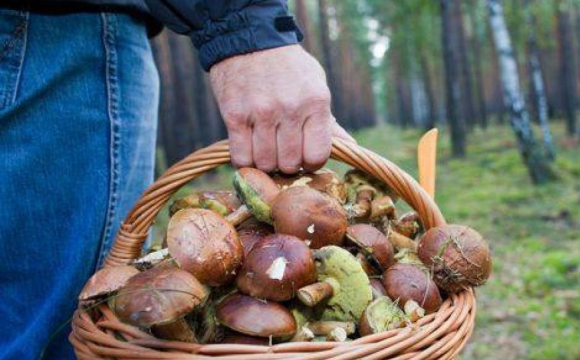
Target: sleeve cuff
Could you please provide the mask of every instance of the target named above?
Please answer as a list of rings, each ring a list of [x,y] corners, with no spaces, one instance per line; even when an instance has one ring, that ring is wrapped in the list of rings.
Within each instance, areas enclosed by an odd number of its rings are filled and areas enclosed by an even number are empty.
[[[199,53],[200,62],[204,70],[208,71],[212,66],[220,61],[233,56],[297,43],[302,40],[302,34],[290,14],[284,2],[277,0],[268,0],[230,13],[222,20],[209,22],[203,30],[195,31],[190,35]]]

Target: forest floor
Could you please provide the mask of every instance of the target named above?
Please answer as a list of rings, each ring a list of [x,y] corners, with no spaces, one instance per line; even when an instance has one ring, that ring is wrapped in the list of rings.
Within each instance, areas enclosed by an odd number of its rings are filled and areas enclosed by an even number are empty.
[[[478,310],[475,331],[461,358],[466,359],[533,359],[580,360],[580,152],[578,148],[566,148],[565,142],[557,145],[557,159],[554,165],[560,181],[539,187],[533,187],[520,160],[512,132],[507,126],[492,126],[486,131],[476,130],[470,135],[467,158],[451,159],[446,132],[441,134],[439,150],[436,201],[449,222],[465,224],[475,228],[487,238],[493,250],[493,273],[489,282],[478,290]],[[394,162],[414,176],[416,175],[416,145],[421,135],[419,130],[401,130],[382,126],[357,132],[355,136],[361,145],[371,149]],[[225,169],[212,176],[211,181],[201,179],[194,186],[201,188],[229,187],[231,171]],[[555,140],[565,139],[564,126],[554,123],[553,129]],[[337,171],[345,168],[337,164],[329,164]],[[165,224],[166,210],[157,224]]]

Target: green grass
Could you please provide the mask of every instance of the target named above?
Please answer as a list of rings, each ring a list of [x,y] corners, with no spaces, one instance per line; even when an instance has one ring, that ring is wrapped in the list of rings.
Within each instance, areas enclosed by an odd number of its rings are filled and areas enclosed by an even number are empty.
[[[463,159],[451,158],[447,134],[440,134],[436,200],[448,221],[472,226],[487,238],[493,250],[493,274],[489,282],[478,290],[478,312],[475,332],[461,359],[545,359],[580,360],[580,152],[578,148],[565,149],[558,146],[555,167],[560,181],[540,187],[533,187],[519,158],[511,128],[496,125],[486,131],[476,130],[469,136],[468,156]],[[385,126],[362,131],[354,135],[360,144],[391,160],[416,177],[416,145],[421,134],[417,129],[404,131]],[[229,187],[230,170],[224,169],[210,179],[202,179],[193,185],[199,188]],[[563,127],[558,124],[553,129],[557,140],[565,138]],[[346,168],[333,162],[330,167],[341,171]],[[158,220],[161,225],[167,221],[165,211]]]

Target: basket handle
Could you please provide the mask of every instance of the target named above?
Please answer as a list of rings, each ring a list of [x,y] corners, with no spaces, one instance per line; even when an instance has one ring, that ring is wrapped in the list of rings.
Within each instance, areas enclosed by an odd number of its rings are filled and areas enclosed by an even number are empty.
[[[213,144],[207,147],[196,151],[171,167],[153,184],[147,189],[123,222],[118,233],[114,244],[105,262],[105,266],[111,266],[125,264],[139,257],[143,243],[147,237],[148,231],[162,207],[179,188],[206,172],[230,161],[229,147],[228,142],[224,140]],[[382,181],[390,187],[417,212],[426,229],[445,224],[445,220],[435,202],[415,180],[396,165],[373,152],[353,143],[334,138],[332,144],[331,158],[342,162],[365,172]]]

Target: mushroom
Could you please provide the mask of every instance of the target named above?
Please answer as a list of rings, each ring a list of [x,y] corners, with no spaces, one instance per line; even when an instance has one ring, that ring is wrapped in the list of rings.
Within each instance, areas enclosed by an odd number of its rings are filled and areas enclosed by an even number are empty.
[[[196,192],[173,201],[169,208],[169,216],[172,217],[177,211],[188,208],[201,208],[200,201],[200,193]]]
[[[275,200],[272,207],[272,216],[276,232],[292,235],[306,241],[311,248],[316,249],[329,245],[342,245],[348,223],[347,214],[339,203],[333,198],[325,194],[305,186],[299,186],[290,188],[281,192]]]
[[[383,276],[383,284],[387,291],[388,296],[393,300],[398,302],[399,306],[404,306],[409,300],[413,300],[428,313],[435,312],[441,305],[442,299],[437,286],[428,273],[410,264],[395,264],[387,270]]]
[[[370,225],[360,223],[348,227],[346,233],[346,238],[359,247],[362,253],[371,258],[374,263],[378,265],[381,270],[385,270],[395,263],[393,246],[382,232]]]
[[[173,202],[169,208],[169,214],[171,218],[177,211],[188,208],[203,208],[212,210],[224,216],[226,216],[233,212],[241,206],[241,204],[234,191],[224,190],[212,190],[208,191],[195,192],[184,197],[178,199]]]
[[[162,339],[171,340],[190,343],[198,343],[200,342],[192,326],[188,320],[185,317],[168,324],[162,324],[153,326],[151,329],[152,334],[157,337]]]
[[[360,264],[365,272],[369,277],[369,278],[375,276],[381,276],[382,274],[380,270],[375,266],[372,265],[367,258],[367,256],[360,252],[355,255],[357,260]]]
[[[133,261],[132,264],[134,267],[141,271],[147,270],[151,268],[164,261],[171,260],[171,257],[167,248],[164,248],[159,250],[151,252],[144,256]]]
[[[433,228],[426,232],[420,239],[418,249],[418,255],[423,262],[434,274],[434,279],[438,286],[451,293],[459,292],[468,287],[481,285],[489,278],[491,271],[491,260],[489,247],[480,233],[466,226],[460,225],[447,225]]]
[[[150,328],[154,326],[167,325],[180,320],[205,300],[209,291],[191,274],[181,269],[153,268],[136,275],[129,279],[125,286],[120,289],[116,297],[110,302],[115,313],[121,321],[139,327]],[[177,326],[182,328],[181,323]]]
[[[372,287],[372,296],[373,300],[374,300],[382,296],[386,296],[387,292],[380,279],[374,279],[374,278],[369,280]]]
[[[386,195],[384,196],[378,197],[372,200],[371,205],[371,210],[369,218],[370,222],[376,222],[380,221],[384,219],[388,220],[394,218],[396,210],[395,205],[393,201],[390,196]]]
[[[393,230],[391,226],[389,225],[386,230],[387,238],[391,243],[397,250],[406,249],[416,252],[417,250],[417,243],[413,240]]]
[[[396,220],[391,222],[391,225],[394,231],[412,239],[416,236],[420,229],[419,217],[417,213],[413,211],[411,211],[404,214]]]
[[[226,216],[232,213],[236,210],[242,205],[238,198],[235,191],[219,190],[217,191],[205,191],[200,193],[199,202],[201,207],[207,209],[214,211],[218,213],[223,216]]]
[[[244,254],[244,258],[246,258],[248,254],[252,249],[257,242],[263,238],[274,233],[273,229],[268,225],[263,223],[257,222],[253,224],[240,227],[237,232],[239,238],[242,245]]]
[[[397,263],[404,264],[410,264],[415,266],[421,269],[421,270],[428,271],[427,267],[423,263],[419,257],[416,251],[408,249],[400,249],[395,255],[395,259]]]
[[[318,275],[318,282],[304,287],[298,290],[297,296],[304,304],[311,307],[321,303],[319,310],[319,319],[324,320],[347,321],[357,321],[372,298],[372,291],[368,277],[354,256],[347,251],[337,246],[327,246],[313,251]]]
[[[341,203],[345,203],[347,195],[346,186],[340,179],[336,173],[329,169],[323,168],[311,173],[301,173],[294,175],[289,175],[281,173],[276,173],[272,178],[281,189],[285,190],[290,187],[297,186],[307,186],[319,191],[323,192],[337,199]]]
[[[367,219],[371,213],[373,199],[388,195],[394,202],[398,199],[395,193],[385,184],[358,169],[348,170],[344,177],[348,195],[347,197],[349,206],[347,207],[352,218],[362,220]]]
[[[167,232],[167,240],[169,252],[181,268],[191,273],[200,281],[211,286],[219,286],[227,283],[234,278],[243,260],[243,249],[235,230],[222,216],[212,211],[204,209],[184,209],[177,212],[169,221]]]
[[[271,205],[273,201],[280,192],[280,190],[274,181],[265,173],[257,169],[249,168],[241,168],[234,174],[233,184],[240,199],[244,204],[231,214],[228,220],[235,225],[240,223],[246,219],[252,214],[260,221],[270,224],[272,224],[271,209]]]
[[[140,273],[135,267],[127,265],[120,265],[122,266],[107,267],[99,270],[88,280],[78,297],[78,300],[83,303],[103,297],[107,296],[115,292],[124,286],[130,278]]]
[[[282,234],[273,234],[263,238],[257,242],[247,256],[237,278],[237,285],[240,291],[254,297],[275,301],[285,301],[294,298],[296,291],[300,288],[316,281],[316,269],[310,249],[304,242],[294,236]]]
[[[223,325],[233,330],[247,335],[261,337],[272,337],[278,339],[287,339],[293,336],[296,331],[296,322],[291,312],[283,306],[275,302],[257,299],[249,296],[238,293],[234,293],[221,300],[216,306],[216,313],[218,321]]]
[[[365,310],[359,321],[359,333],[363,336],[390,330],[403,326],[406,320],[405,315],[401,309],[387,296],[382,296],[372,301]]]

